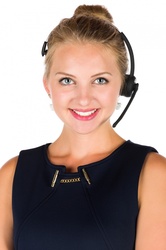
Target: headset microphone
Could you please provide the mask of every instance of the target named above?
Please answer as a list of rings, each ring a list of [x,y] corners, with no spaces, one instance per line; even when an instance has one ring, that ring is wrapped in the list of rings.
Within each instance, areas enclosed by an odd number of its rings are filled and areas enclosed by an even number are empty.
[[[129,53],[130,59],[130,74],[126,74],[125,79],[124,85],[121,91],[120,95],[127,97],[130,97],[130,99],[125,108],[118,119],[116,121],[113,125],[113,127],[116,127],[117,123],[118,124],[125,114],[133,100],[137,92],[139,85],[138,83],[135,83],[134,69],[135,65],[134,60],[134,56],[132,48],[126,36],[121,31],[120,35],[121,33],[122,38],[126,45]]]

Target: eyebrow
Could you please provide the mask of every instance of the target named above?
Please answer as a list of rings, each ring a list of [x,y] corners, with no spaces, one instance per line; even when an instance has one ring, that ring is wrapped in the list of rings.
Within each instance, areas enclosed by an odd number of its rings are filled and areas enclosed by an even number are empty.
[[[94,77],[105,74],[108,74],[112,76],[113,75],[109,72],[101,72],[99,73],[98,73],[94,75],[90,76],[93,77]],[[62,72],[56,72],[55,75],[60,74],[72,77],[76,77],[73,75],[68,73]]]
[[[74,75],[68,73],[62,72],[56,72],[55,75],[59,74],[68,76],[75,77]]]
[[[94,77],[105,74],[108,74],[112,76],[113,75],[109,72],[102,72],[98,73],[94,75],[91,76]]]

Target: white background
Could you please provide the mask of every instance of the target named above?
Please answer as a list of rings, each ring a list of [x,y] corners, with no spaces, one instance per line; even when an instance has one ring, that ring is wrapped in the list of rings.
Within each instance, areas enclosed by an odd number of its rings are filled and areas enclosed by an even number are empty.
[[[166,65],[166,11],[165,0],[105,0],[86,0],[88,1],[75,0],[71,1],[67,0],[56,1],[50,0],[45,1],[43,0],[38,1],[32,0],[25,1],[19,0],[7,0],[1,1],[0,8],[0,118],[0,167],[5,161],[18,154],[20,150],[36,146],[54,141],[60,133],[62,125],[54,113],[49,107],[50,100],[44,90],[42,82],[44,58],[41,57],[41,47],[50,32],[58,23],[62,18],[71,16],[78,5],[83,4],[101,4],[105,5],[113,16],[115,24],[118,28],[126,34],[132,46],[134,52],[136,68],[135,69],[135,75],[140,85],[139,90],[130,108],[125,116],[116,128],[117,132],[126,139],[139,143],[154,146],[161,154],[166,155],[166,121],[165,117],[166,97],[166,83],[165,79]],[[127,98],[122,99],[122,108],[115,112],[112,122],[114,122],[123,109]]]

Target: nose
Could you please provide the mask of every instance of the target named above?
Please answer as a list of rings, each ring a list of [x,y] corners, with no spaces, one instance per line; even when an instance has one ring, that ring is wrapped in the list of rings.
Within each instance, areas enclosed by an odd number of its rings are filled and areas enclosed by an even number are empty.
[[[77,90],[77,99],[80,106],[85,107],[89,105],[92,100],[93,96],[92,91],[92,87],[90,86],[79,86]]]

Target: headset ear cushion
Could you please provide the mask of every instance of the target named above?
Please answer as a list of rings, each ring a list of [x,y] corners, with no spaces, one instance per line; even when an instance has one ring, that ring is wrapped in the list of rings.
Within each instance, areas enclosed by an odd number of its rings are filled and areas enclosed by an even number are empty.
[[[43,44],[41,52],[42,56],[45,56],[47,53],[47,48],[46,50],[47,44],[46,40]]]
[[[135,87],[135,78],[136,80],[135,76],[127,75],[126,73],[125,78],[125,80],[124,85],[121,91],[120,95],[127,97],[130,97],[131,96],[133,91],[134,91]]]

